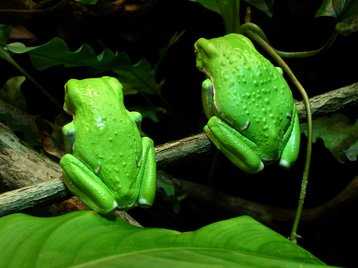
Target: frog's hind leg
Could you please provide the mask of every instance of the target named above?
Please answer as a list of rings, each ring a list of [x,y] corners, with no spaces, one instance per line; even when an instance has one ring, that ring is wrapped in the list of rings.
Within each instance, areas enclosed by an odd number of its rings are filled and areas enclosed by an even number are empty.
[[[71,192],[77,196],[89,207],[97,212],[105,214],[111,211],[117,207],[117,203],[114,198],[112,193],[96,174],[92,171],[84,164],[71,154],[65,154],[61,159],[60,163],[63,169],[63,175],[64,181],[66,185]]]
[[[244,141],[245,137],[244,137],[238,132],[233,129],[224,122],[215,116],[210,118],[208,124],[203,128],[209,138],[222,153],[234,164],[239,168],[247,173],[257,173],[263,169],[264,165],[260,158],[256,154]]]
[[[139,206],[146,207],[151,206],[154,202],[156,190],[156,159],[153,142],[150,138],[146,137],[142,137],[142,155],[141,160],[142,158],[140,170],[138,175],[138,179],[141,179],[141,184],[137,202]]]
[[[287,135],[290,135],[287,143],[283,151],[279,162],[281,167],[285,168],[289,168],[294,164],[298,157],[300,145],[300,130],[298,116],[296,110],[294,109],[292,121],[292,128],[291,132]]]

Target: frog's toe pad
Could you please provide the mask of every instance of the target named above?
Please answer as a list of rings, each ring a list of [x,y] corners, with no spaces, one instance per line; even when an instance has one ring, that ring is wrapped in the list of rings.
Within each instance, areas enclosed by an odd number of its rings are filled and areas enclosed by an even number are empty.
[[[112,210],[113,210],[118,207],[118,204],[115,200],[112,205]]]
[[[94,208],[95,212],[96,211],[102,214],[107,214],[109,213],[118,207],[118,205],[116,201],[113,201],[112,206],[110,207],[96,208],[98,209]]]
[[[292,166],[294,164],[286,159],[280,159],[279,164],[282,168],[287,169],[291,168]]]
[[[261,161],[260,165],[256,173],[257,173],[263,170],[264,169],[264,165],[262,161]]]
[[[139,198],[138,200],[138,204],[139,206],[144,208],[152,206],[153,202],[150,202],[152,201],[145,199],[147,198]]]

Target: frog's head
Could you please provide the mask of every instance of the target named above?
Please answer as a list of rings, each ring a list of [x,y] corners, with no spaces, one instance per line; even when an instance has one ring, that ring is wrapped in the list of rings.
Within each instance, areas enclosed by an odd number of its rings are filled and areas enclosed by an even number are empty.
[[[195,42],[194,46],[194,50],[196,54],[196,67],[201,71],[207,66],[208,62],[217,57],[219,52],[215,44],[212,40],[210,40],[203,38],[201,38]]]
[[[68,113],[74,115],[77,109],[84,105],[88,102],[88,98],[92,96],[92,98],[98,95],[96,92],[98,88],[96,86],[96,79],[92,78],[80,80],[76,79],[71,79],[65,84],[64,89],[65,89],[64,104],[63,109]]]
[[[77,94],[76,93],[78,86],[79,80],[74,79],[70,79],[64,86],[65,94],[64,99],[65,97],[63,108],[66,112],[70,114],[74,114],[75,109],[75,105],[73,104],[75,103],[77,98],[76,96]]]
[[[239,54],[244,54],[255,49],[251,41],[246,37],[240,34],[229,34],[222,37],[210,39],[201,38],[194,44],[194,48],[196,55],[196,66],[199,70],[203,71],[207,71],[206,69],[221,63],[228,58],[235,58]]]
[[[90,103],[99,103],[101,100],[104,104],[109,98],[115,97],[118,101],[118,102],[123,104],[123,89],[122,85],[116,78],[104,76],[100,78],[89,78],[81,80],[71,79],[66,83],[65,88],[65,93],[64,110],[70,114],[75,114],[76,109],[86,106]]]

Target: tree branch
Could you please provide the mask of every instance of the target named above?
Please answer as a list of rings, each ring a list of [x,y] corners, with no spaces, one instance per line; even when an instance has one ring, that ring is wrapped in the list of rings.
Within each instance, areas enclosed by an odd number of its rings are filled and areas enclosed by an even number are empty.
[[[315,118],[332,113],[339,111],[343,111],[349,107],[358,106],[358,82],[329,92],[319,95],[315,96],[309,99],[310,104],[312,113],[312,117]],[[296,103],[296,106],[300,120],[300,123],[306,121],[306,116],[303,102],[301,101]]]
[[[234,215],[248,215],[266,224],[273,226],[292,222],[296,213],[295,209],[289,209],[281,208],[265,205],[255,202],[227,194],[207,186],[190,181],[173,178],[168,175],[164,174],[165,181],[174,185],[178,196],[185,195],[186,199],[194,201],[197,204]],[[308,224],[327,221],[339,213],[347,204],[351,204],[358,201],[358,176],[356,176],[340,193],[326,203],[313,208],[308,208],[303,210],[301,218],[301,222],[303,226]]]
[[[62,171],[60,166],[55,162],[31,149],[26,146],[13,134],[9,128],[0,123],[0,179],[12,189],[21,188],[0,195],[0,215],[4,215],[17,211],[65,198],[71,196],[60,179]],[[160,145],[155,147],[158,167],[164,167],[182,161],[187,161],[213,150],[213,147],[204,133],[200,133],[183,139]],[[349,86],[345,87],[311,98],[310,100],[312,111],[314,117],[320,116],[357,105],[358,101],[358,82]],[[248,214],[249,212],[256,213],[266,211],[270,211],[267,206],[257,204],[246,200],[245,208],[241,208]],[[305,114],[302,102],[297,102],[297,108],[301,123],[305,118]],[[5,114],[4,107],[0,102],[0,119]],[[27,118],[28,122],[32,122]]]

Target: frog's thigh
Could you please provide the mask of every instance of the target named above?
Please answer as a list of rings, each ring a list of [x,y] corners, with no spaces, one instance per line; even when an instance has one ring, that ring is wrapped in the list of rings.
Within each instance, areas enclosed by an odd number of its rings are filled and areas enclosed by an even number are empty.
[[[204,130],[210,139],[220,151],[222,151],[226,157],[238,167],[244,171],[248,173],[256,173],[262,170],[264,166],[261,160],[251,148],[245,143],[241,134],[237,131],[233,129],[228,125],[224,122],[215,116],[211,117],[208,123],[204,128]]]
[[[298,116],[296,112],[295,111],[294,116],[294,117],[292,121],[293,125],[292,131],[290,135],[290,137],[282,153],[280,160],[280,166],[284,168],[289,168],[294,164],[297,159],[299,153],[300,145],[300,132]]]
[[[141,183],[140,190],[138,198],[138,204],[141,206],[151,206],[154,201],[156,190],[156,158],[155,154],[153,141],[147,137],[142,137],[142,158],[140,170],[138,179],[141,179]]]
[[[98,212],[103,213],[108,213],[118,206],[111,192],[98,176],[84,164],[74,156],[70,154],[65,154],[61,159],[60,163],[63,169],[63,173],[64,181],[69,190],[77,196],[88,206],[92,209]]]

